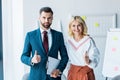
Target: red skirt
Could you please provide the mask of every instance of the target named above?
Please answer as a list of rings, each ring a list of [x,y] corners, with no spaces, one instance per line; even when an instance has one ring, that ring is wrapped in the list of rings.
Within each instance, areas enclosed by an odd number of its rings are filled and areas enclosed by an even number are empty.
[[[94,74],[93,69],[92,69],[87,66],[80,66],[72,65],[71,63],[70,70],[68,72],[67,80],[95,80],[95,78]]]

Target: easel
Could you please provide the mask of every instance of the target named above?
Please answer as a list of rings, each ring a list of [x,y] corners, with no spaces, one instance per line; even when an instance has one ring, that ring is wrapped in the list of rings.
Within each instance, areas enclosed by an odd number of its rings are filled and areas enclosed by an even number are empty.
[[[118,46],[120,45],[119,41],[120,43],[120,34],[119,36],[120,32],[120,28],[112,28],[108,31],[107,36],[106,46],[105,53],[105,57],[103,67],[103,71],[102,72],[105,77],[105,80],[110,80],[115,76],[120,74],[120,71],[118,70],[119,66],[116,64],[119,64],[119,60],[118,63],[115,64],[113,63],[117,61],[112,61],[120,58],[118,57],[119,53],[116,51],[119,47]],[[114,44],[116,45],[112,46],[113,48],[114,49],[116,50],[113,50],[112,51],[111,47],[108,47],[112,45]],[[110,50],[111,48],[111,52]],[[114,53],[116,54],[113,54]],[[110,60],[111,59],[113,60]]]

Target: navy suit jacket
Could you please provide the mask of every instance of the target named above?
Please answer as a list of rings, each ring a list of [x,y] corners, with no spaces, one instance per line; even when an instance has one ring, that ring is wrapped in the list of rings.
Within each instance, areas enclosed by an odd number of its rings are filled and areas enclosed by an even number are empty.
[[[52,29],[51,28],[52,40],[52,45],[48,53],[48,55],[47,55],[43,46],[41,35],[40,29],[38,27],[38,29],[27,33],[25,41],[24,46],[23,52],[21,56],[21,61],[25,64],[30,66],[30,69],[29,80],[59,80],[56,78],[57,79],[53,78],[52,78],[48,76],[47,77],[46,70],[47,72],[46,68],[46,64],[48,57],[49,56],[50,56],[57,59],[58,57],[58,52],[60,52],[61,60],[58,66],[57,65],[57,69],[59,69],[62,73],[64,69],[65,68],[68,61],[68,57],[66,49],[64,42],[63,36],[61,32],[56,31]],[[32,67],[31,62],[31,60],[34,55],[36,49],[38,53],[38,55],[42,56],[41,57],[41,62],[37,63],[39,64],[34,64]]]

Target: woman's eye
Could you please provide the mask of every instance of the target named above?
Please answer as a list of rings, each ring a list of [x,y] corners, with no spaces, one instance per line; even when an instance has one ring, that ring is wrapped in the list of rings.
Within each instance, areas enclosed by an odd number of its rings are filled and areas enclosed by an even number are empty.
[[[75,27],[75,25],[72,26]]]

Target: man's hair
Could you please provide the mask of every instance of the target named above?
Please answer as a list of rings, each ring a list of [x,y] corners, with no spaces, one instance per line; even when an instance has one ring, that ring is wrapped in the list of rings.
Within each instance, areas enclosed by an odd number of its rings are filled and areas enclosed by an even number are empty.
[[[51,8],[49,7],[42,7],[39,12],[40,14],[44,11],[45,12],[49,12],[53,14],[53,12]]]

